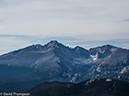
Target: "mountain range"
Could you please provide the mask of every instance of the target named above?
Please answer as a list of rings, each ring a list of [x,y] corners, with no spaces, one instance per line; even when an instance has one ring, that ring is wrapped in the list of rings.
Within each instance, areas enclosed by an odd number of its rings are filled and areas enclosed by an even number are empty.
[[[75,83],[87,80],[93,78],[113,78],[126,81],[129,81],[129,78],[123,78],[124,76],[128,77],[129,67],[129,51],[128,49],[124,49],[110,45],[106,45],[88,49],[87,51],[84,47],[76,46],[75,48],[71,48],[62,44],[57,41],[50,41],[50,42],[44,45],[40,45],[40,44],[28,46],[28,47],[13,51],[6,54],[1,55],[0,58],[0,69],[1,67],[0,74],[0,90],[16,90],[22,89],[29,88],[46,81],[51,81],[70,82]],[[4,86],[7,85],[9,86]]]

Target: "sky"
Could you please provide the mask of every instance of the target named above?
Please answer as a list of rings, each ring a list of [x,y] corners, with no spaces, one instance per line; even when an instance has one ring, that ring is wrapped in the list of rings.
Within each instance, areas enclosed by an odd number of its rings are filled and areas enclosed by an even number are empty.
[[[75,46],[79,46],[83,47],[87,49],[91,48],[108,44],[124,48],[129,49],[129,0],[0,0],[0,55],[15,50],[29,46],[35,44],[40,44],[44,45],[52,40],[56,40],[61,43],[62,43],[67,46],[74,48]]]

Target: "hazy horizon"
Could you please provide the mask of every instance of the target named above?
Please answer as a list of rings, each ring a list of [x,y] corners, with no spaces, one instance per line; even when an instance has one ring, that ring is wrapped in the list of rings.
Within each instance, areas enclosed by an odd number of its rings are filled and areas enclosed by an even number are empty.
[[[129,49],[129,27],[128,29],[129,21],[129,1],[127,0],[92,0],[79,0],[81,1],[75,0],[60,0],[62,1],[56,0],[21,0],[0,0],[0,46],[1,44],[0,50],[0,54],[2,54],[28,46],[34,44],[41,44],[43,45],[47,43],[52,40],[56,40],[61,43],[68,46],[72,47],[79,46],[83,47],[87,49],[90,48],[104,45],[109,44],[115,46],[124,48]]]

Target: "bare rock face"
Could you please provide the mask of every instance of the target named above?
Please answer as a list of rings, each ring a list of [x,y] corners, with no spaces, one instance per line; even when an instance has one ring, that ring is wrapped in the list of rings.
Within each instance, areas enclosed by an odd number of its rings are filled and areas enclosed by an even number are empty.
[[[50,42],[44,45],[39,45],[41,44],[34,45],[7,53],[0,56],[0,69],[1,67],[0,74],[0,80],[2,85],[0,86],[6,87],[3,85],[9,84],[9,85],[6,89],[12,89],[12,87],[15,89],[19,89],[31,87],[45,81],[53,81],[72,82],[80,82],[88,79],[95,78],[100,78],[113,77],[120,74],[125,74],[123,73],[129,72],[129,50],[120,48],[113,46],[109,45],[105,45],[100,47],[92,48],[88,50],[85,49],[79,46],[78,46],[74,48],[70,48],[56,41],[50,41]],[[23,84],[21,85],[17,86],[19,85],[17,84]]]

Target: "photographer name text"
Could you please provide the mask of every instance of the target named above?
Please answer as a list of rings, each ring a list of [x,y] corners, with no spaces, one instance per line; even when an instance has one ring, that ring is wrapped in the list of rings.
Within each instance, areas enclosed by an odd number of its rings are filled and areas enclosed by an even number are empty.
[[[23,93],[11,92],[0,92],[0,96],[30,96],[30,93]]]

